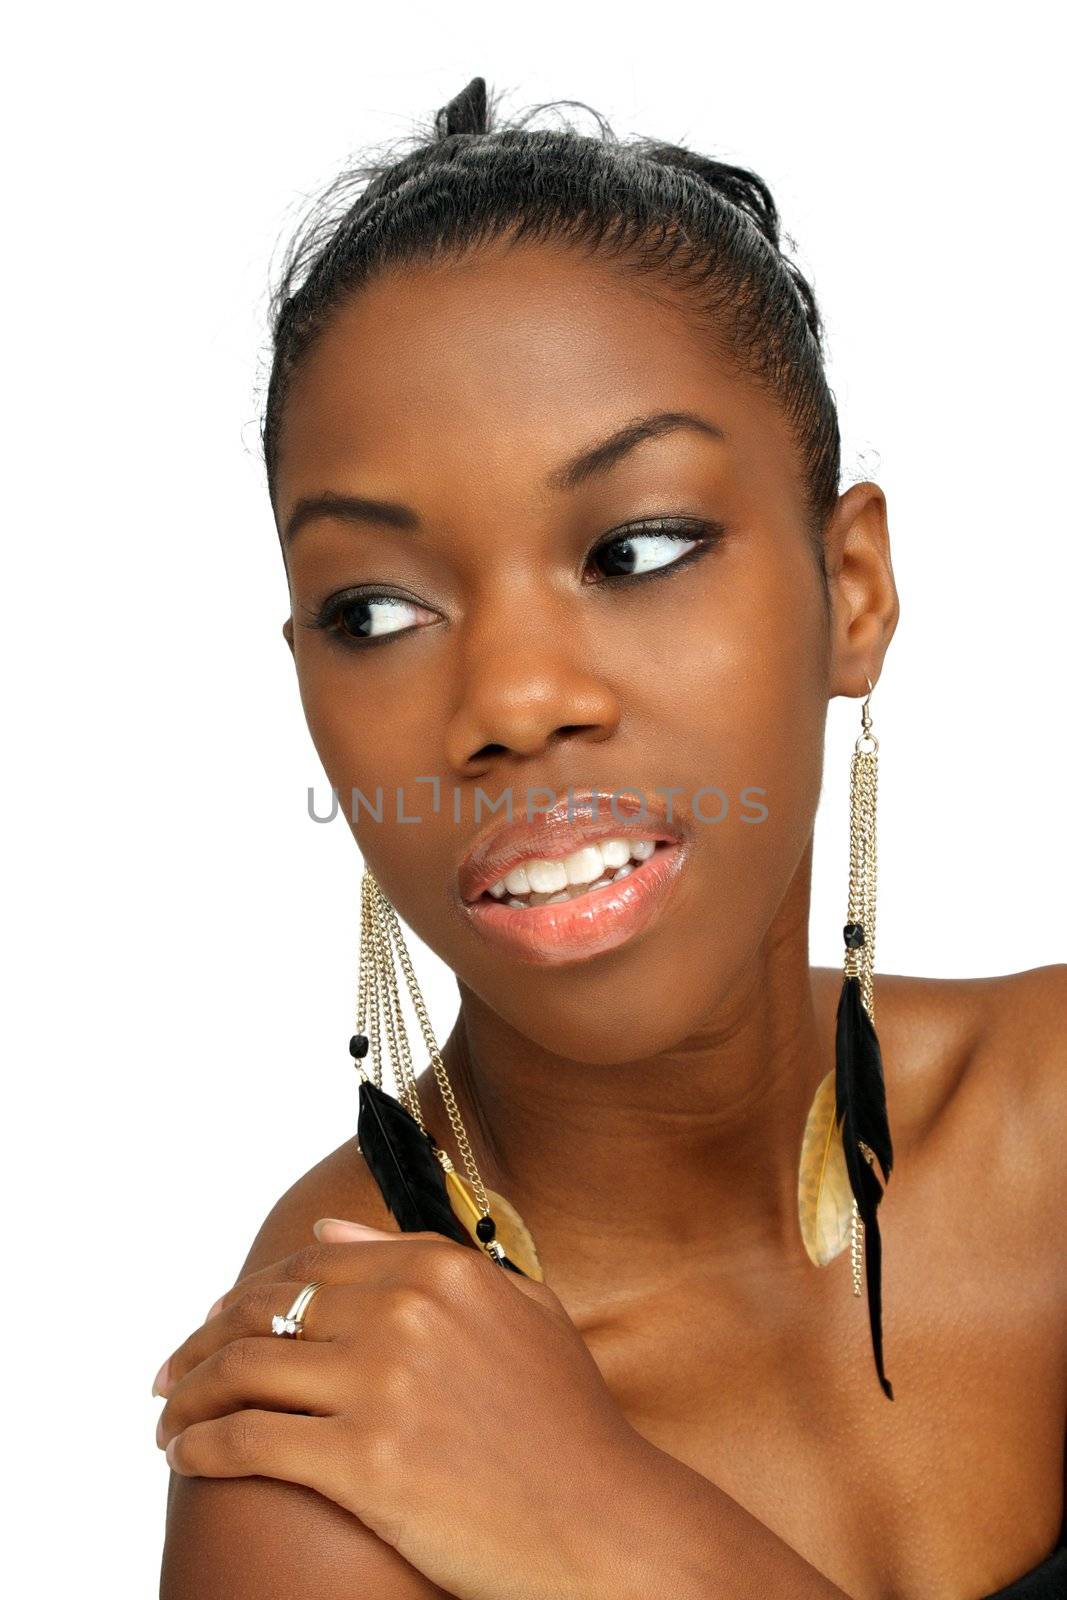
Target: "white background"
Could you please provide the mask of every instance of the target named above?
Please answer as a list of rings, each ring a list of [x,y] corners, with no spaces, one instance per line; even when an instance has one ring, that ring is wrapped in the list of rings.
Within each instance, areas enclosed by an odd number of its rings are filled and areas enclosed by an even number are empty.
[[[1063,372],[1063,164],[1058,56],[1033,4],[981,15],[971,7],[700,5],[375,8],[275,5],[26,8],[8,36],[3,333],[6,744],[8,991],[6,1419],[23,1594],[145,1597],[156,1592],[167,1474],[154,1442],[156,1367],[231,1283],[264,1214],[289,1183],[354,1130],[355,1084],[346,1048],[354,1011],[359,860],[347,828],[308,822],[306,786],[323,783],[280,628],[289,607],[257,446],[268,273],[304,201],[365,145],[407,133],[478,73],[507,93],[503,112],[558,97],[589,101],[623,134],[655,134],[755,168],[770,184],[824,309],[845,439],[844,483],[874,475],[887,491],[903,615],[871,707],[881,741],[879,969],[933,976],[987,975],[1063,960]],[[812,960],[836,965],[847,877],[847,768],[859,703],[832,703],[813,887]],[[440,1039],[456,1009],[449,975],[410,939]]]

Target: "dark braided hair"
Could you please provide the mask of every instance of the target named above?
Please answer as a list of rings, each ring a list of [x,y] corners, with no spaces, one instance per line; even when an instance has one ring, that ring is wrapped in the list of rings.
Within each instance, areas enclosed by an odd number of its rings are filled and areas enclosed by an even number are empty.
[[[411,140],[408,152],[374,160],[340,174],[317,203],[310,220],[290,243],[268,312],[274,348],[261,433],[269,491],[274,504],[280,424],[291,375],[338,307],[373,277],[395,265],[436,260],[503,236],[572,243],[640,278],[654,295],[670,286],[692,308],[722,356],[773,393],[785,411],[803,464],[812,548],[825,586],[821,535],[839,492],[840,440],[835,401],[824,374],[822,322],[809,283],[781,249],[778,211],[766,183],[752,171],[715,161],[681,146],[639,137],[621,142],[602,116],[581,102],[560,101],[536,107],[512,123],[498,127],[483,78],[475,77]],[[559,105],[579,105],[595,119],[600,135],[526,126],[537,112]]]

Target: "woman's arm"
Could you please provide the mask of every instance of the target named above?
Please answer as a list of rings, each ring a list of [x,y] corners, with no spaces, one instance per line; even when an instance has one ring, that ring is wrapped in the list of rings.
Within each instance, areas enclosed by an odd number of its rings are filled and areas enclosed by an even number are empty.
[[[292,1600],[299,1595],[330,1600],[435,1600],[447,1594],[345,1509],[306,1486],[266,1477],[226,1478],[188,1477],[170,1472],[159,1600]],[[282,1196],[265,1220],[237,1277],[254,1271],[311,1241],[314,1221],[343,1202],[372,1223],[387,1220],[377,1190],[371,1190],[353,1140],[323,1159]]]
[[[438,1600],[446,1594],[349,1513],[305,1486],[262,1477],[232,1479],[186,1478],[172,1472],[168,1498],[166,1532],[159,1600],[293,1600],[300,1595],[312,1600]]]
[[[447,1595],[349,1513],[305,1486],[267,1478],[217,1479],[171,1475],[160,1600],[289,1600],[304,1594],[327,1600],[436,1600]],[[729,1497],[674,1459],[660,1453],[663,1497],[649,1498],[646,1479],[631,1501],[632,1541],[603,1549],[598,1570],[574,1576],[583,1600],[645,1600],[648,1595],[669,1593],[673,1600],[744,1600],[787,1593],[793,1600],[848,1600],[845,1595]],[[572,1592],[561,1570],[560,1600]],[[589,1552],[596,1550],[597,1529],[589,1528]]]

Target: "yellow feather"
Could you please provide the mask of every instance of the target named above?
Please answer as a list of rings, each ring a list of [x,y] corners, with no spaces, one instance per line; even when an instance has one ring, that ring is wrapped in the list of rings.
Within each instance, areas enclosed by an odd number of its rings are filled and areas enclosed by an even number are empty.
[[[798,1176],[798,1210],[801,1236],[810,1259],[818,1266],[825,1266],[844,1249],[849,1240],[853,1196],[849,1180],[840,1131],[836,1118],[836,1069],[831,1069],[820,1083],[812,1102],[804,1130]]]
[[[532,1237],[516,1210],[504,1197],[487,1188],[485,1192],[496,1227],[496,1237],[511,1260],[530,1278],[543,1283],[543,1273]],[[450,1163],[443,1173],[453,1209],[462,1225],[477,1243],[476,1223],[482,1214],[469,1184]]]

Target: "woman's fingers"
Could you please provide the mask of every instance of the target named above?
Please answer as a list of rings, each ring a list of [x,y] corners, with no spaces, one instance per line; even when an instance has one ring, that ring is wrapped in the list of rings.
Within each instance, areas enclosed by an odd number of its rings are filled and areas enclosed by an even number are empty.
[[[215,1303],[224,1310],[246,1290],[264,1283],[299,1280],[300,1286],[312,1280],[335,1281],[356,1281],[368,1274],[377,1273],[383,1259],[376,1253],[401,1249],[410,1250],[416,1246],[462,1250],[466,1248],[436,1232],[408,1232],[343,1241],[308,1244],[284,1258],[244,1276]]]
[[[329,1466],[338,1453],[332,1441],[337,1428],[333,1418],[301,1415],[263,1409],[244,1409],[215,1419],[196,1421],[171,1438],[166,1453],[170,1466],[181,1475],[216,1477],[240,1477],[260,1475],[306,1485],[331,1498],[336,1487]]]
[[[319,1339],[332,1336],[323,1327],[320,1302],[332,1284],[376,1282],[399,1275],[432,1284],[453,1275],[456,1263],[461,1274],[472,1270],[494,1273],[501,1271],[475,1247],[469,1249],[434,1232],[412,1232],[381,1240],[304,1246],[286,1258],[246,1276],[222,1297],[221,1308],[190,1335],[170,1356],[157,1377],[154,1392],[168,1397],[179,1379],[224,1343],[247,1334],[272,1335],[272,1316],[285,1313],[301,1288],[313,1280],[323,1283],[306,1309],[307,1337]]]
[[[281,1337],[273,1334],[272,1321],[274,1315],[286,1313],[307,1280],[282,1281],[276,1278],[244,1287],[246,1280],[226,1297],[230,1302],[199,1328],[169,1357],[164,1369],[165,1377],[157,1380],[157,1392],[170,1397],[187,1374],[229,1343],[248,1336],[267,1335],[277,1340]],[[304,1340],[331,1337],[324,1329],[324,1298],[329,1285],[323,1280],[323,1287],[317,1290],[305,1310],[305,1331],[301,1340],[289,1340],[298,1344]]]
[[[162,1447],[192,1423],[220,1418],[247,1408],[322,1416],[335,1415],[356,1363],[350,1344],[302,1339],[249,1337],[232,1339],[202,1361],[176,1384],[160,1415],[157,1430],[157,1443]]]
[[[396,1230],[385,1230],[373,1228],[368,1225],[343,1219],[326,1217],[318,1219],[312,1228],[315,1236],[321,1243],[332,1243],[370,1239],[389,1239],[396,1237]]]

